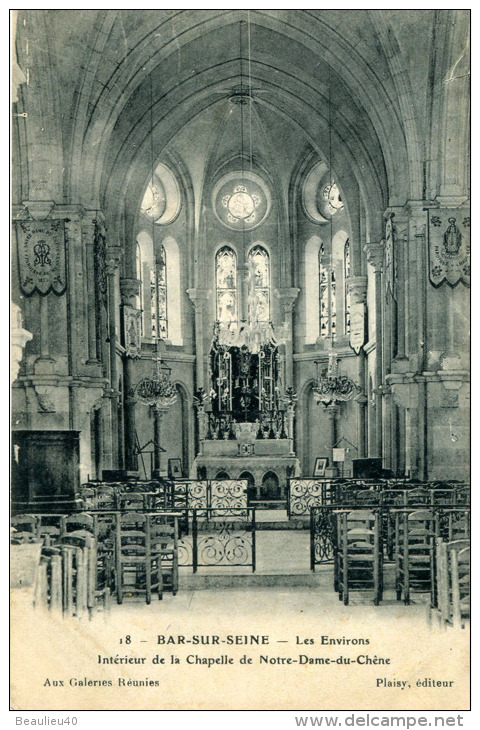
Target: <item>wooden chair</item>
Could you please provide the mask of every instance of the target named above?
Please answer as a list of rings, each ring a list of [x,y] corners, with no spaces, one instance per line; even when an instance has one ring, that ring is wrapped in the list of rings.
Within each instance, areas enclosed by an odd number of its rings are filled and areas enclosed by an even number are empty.
[[[81,485],[79,492],[79,497],[82,502],[82,506],[84,510],[93,509],[95,508],[95,489],[90,485]]]
[[[89,582],[89,567],[90,557],[89,552],[92,546],[93,538],[87,531],[79,530],[62,536],[57,544],[61,547],[62,557],[62,582],[63,610],[66,615],[80,617],[88,610]]]
[[[372,489],[361,489],[355,492],[353,501],[351,502],[360,507],[364,506],[367,507],[379,504],[381,496],[379,492]]]
[[[433,506],[438,505],[445,505],[454,506],[456,501],[456,490],[452,488],[443,488],[439,486],[431,490],[431,503]]]
[[[388,489],[381,492],[381,500],[383,520],[382,528],[384,537],[384,546],[386,557],[390,560],[394,560],[395,540],[395,515],[394,508],[403,506],[404,500],[404,490],[398,489]]]
[[[35,605],[42,605],[49,608],[49,610],[57,610],[61,611],[63,609],[62,588],[62,555],[61,548],[58,547],[42,546],[38,586],[35,596]]]
[[[43,540],[34,533],[26,531],[18,531],[13,528],[11,532],[10,538],[10,542],[12,545],[29,544],[43,544]]]
[[[80,512],[64,516],[62,520],[62,535],[71,532],[79,530],[84,530],[88,532],[97,540],[97,520],[95,516],[86,512]]]
[[[448,541],[451,542],[463,539],[470,539],[471,534],[470,515],[470,509],[465,509],[458,508],[449,510],[448,515]]]
[[[43,513],[37,515],[37,535],[42,538],[45,545],[47,546],[54,545],[58,540],[62,532],[64,515],[58,514],[49,514]]]
[[[419,507],[423,506],[428,507],[431,503],[431,491],[425,488],[419,487],[417,488],[409,489],[405,490],[405,500],[404,502],[405,506],[410,506]]]
[[[397,512],[396,519],[395,544],[396,590],[397,600],[403,599],[406,605],[410,603],[411,592],[430,593],[431,606],[435,606],[435,524],[433,511],[427,510],[416,510],[412,512],[405,510]]]
[[[113,486],[109,485],[108,486],[102,485],[95,489],[94,505],[94,509],[99,510],[113,510],[117,508],[116,499],[116,492]]]
[[[37,522],[37,516],[32,514],[19,514],[11,517],[11,526],[18,532],[23,532],[36,534]]]
[[[116,494],[116,503],[117,509],[124,511],[128,510],[137,512],[146,510],[149,505],[149,494],[144,492],[124,492]]]
[[[337,521],[338,539],[338,582],[339,598],[348,606],[351,591],[373,591],[373,604],[378,605],[382,597],[382,558],[380,546],[380,518],[378,514],[367,510],[356,510],[354,511],[341,511],[338,515]]]
[[[470,486],[466,485],[460,485],[455,487],[455,504],[458,506],[466,506],[470,505],[471,501],[471,493]]]
[[[108,611],[110,604],[110,595],[114,572],[113,561],[114,549],[114,539],[107,534],[103,533],[103,539],[100,539],[99,520],[99,515],[93,515],[86,513],[75,513],[64,517],[62,527],[64,537],[68,540],[68,536],[73,533],[88,533],[93,540],[87,542],[89,547],[88,582],[88,599],[87,603],[90,614],[99,603]]]
[[[158,589],[160,599],[162,595],[162,586],[161,563],[157,556],[152,555],[147,515],[136,513],[117,514],[116,527],[115,552],[115,578],[117,598],[117,603],[122,604],[125,595],[143,594],[148,605],[151,601],[152,590]]]
[[[152,555],[158,559],[160,564],[159,571],[162,581],[162,589],[169,588],[175,596],[178,590],[178,518],[159,514],[149,514],[148,518]],[[163,597],[159,588],[159,598]]]
[[[449,543],[448,548],[450,555],[451,585],[452,595],[452,618],[453,626],[459,628],[465,628],[465,620],[470,618],[470,542],[460,540]]]
[[[457,628],[464,628],[467,621],[470,617],[470,540],[456,540],[449,543],[438,537],[436,550],[437,562],[436,560],[437,593],[438,597],[437,604],[440,619],[444,624],[453,626]]]

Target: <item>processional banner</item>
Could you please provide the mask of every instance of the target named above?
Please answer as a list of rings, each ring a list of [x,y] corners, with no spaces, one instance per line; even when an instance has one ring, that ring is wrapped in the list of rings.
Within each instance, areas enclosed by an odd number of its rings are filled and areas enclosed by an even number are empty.
[[[18,249],[19,273],[21,290],[26,296],[30,296],[36,291],[41,295],[47,295],[50,291],[61,296],[66,290],[65,243],[64,220],[45,220],[43,221],[16,221],[16,233]]]
[[[434,287],[438,287],[446,281],[452,288],[462,281],[465,285],[470,286],[470,210],[467,206],[462,208],[429,210],[428,221],[429,253],[429,270],[430,280]]]

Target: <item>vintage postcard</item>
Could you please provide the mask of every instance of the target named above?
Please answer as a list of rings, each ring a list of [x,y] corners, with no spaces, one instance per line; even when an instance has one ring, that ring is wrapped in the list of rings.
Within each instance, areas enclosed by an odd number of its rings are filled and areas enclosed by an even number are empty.
[[[470,15],[469,9],[263,10],[31,9],[11,11],[12,192],[11,305],[11,709],[16,711],[235,710],[347,711],[353,727],[359,712],[447,712],[454,725],[470,707]]]

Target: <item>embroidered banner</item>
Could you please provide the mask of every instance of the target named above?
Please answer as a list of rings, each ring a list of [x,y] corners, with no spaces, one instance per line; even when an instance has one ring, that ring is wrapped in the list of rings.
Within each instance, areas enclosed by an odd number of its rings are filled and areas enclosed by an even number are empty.
[[[20,284],[22,292],[28,296],[37,291],[42,295],[46,295],[51,291],[58,295],[63,295],[66,289],[65,250],[65,236],[63,220],[45,220],[43,221],[16,221],[16,230],[18,249]]]
[[[389,294],[392,298],[396,300],[396,281],[395,258],[395,238],[394,234],[395,230],[392,222],[393,214],[390,214],[386,221],[385,232],[385,260],[384,271],[385,291],[387,295]]]
[[[443,209],[429,210],[428,222],[429,250],[429,269],[430,281],[436,288],[446,281],[452,288],[462,281],[465,285],[470,286],[470,208],[457,208],[455,209]]]
[[[128,357],[136,358],[140,357],[141,347],[141,321],[142,311],[131,307],[127,305],[123,305],[124,336],[125,350]]]
[[[365,303],[356,303],[351,305],[350,314],[350,345],[357,355],[358,355],[365,342]]]

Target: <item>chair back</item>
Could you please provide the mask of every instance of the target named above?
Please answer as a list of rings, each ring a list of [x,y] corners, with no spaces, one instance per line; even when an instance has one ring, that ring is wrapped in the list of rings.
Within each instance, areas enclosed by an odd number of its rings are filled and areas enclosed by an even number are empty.
[[[25,532],[36,533],[37,519],[36,515],[30,514],[19,514],[11,518],[11,526],[15,528],[18,532]]]
[[[64,533],[68,533],[79,530],[83,530],[92,534],[92,536],[96,537],[96,528],[94,516],[83,512],[84,513],[76,513],[66,516],[63,521],[63,529]]]

